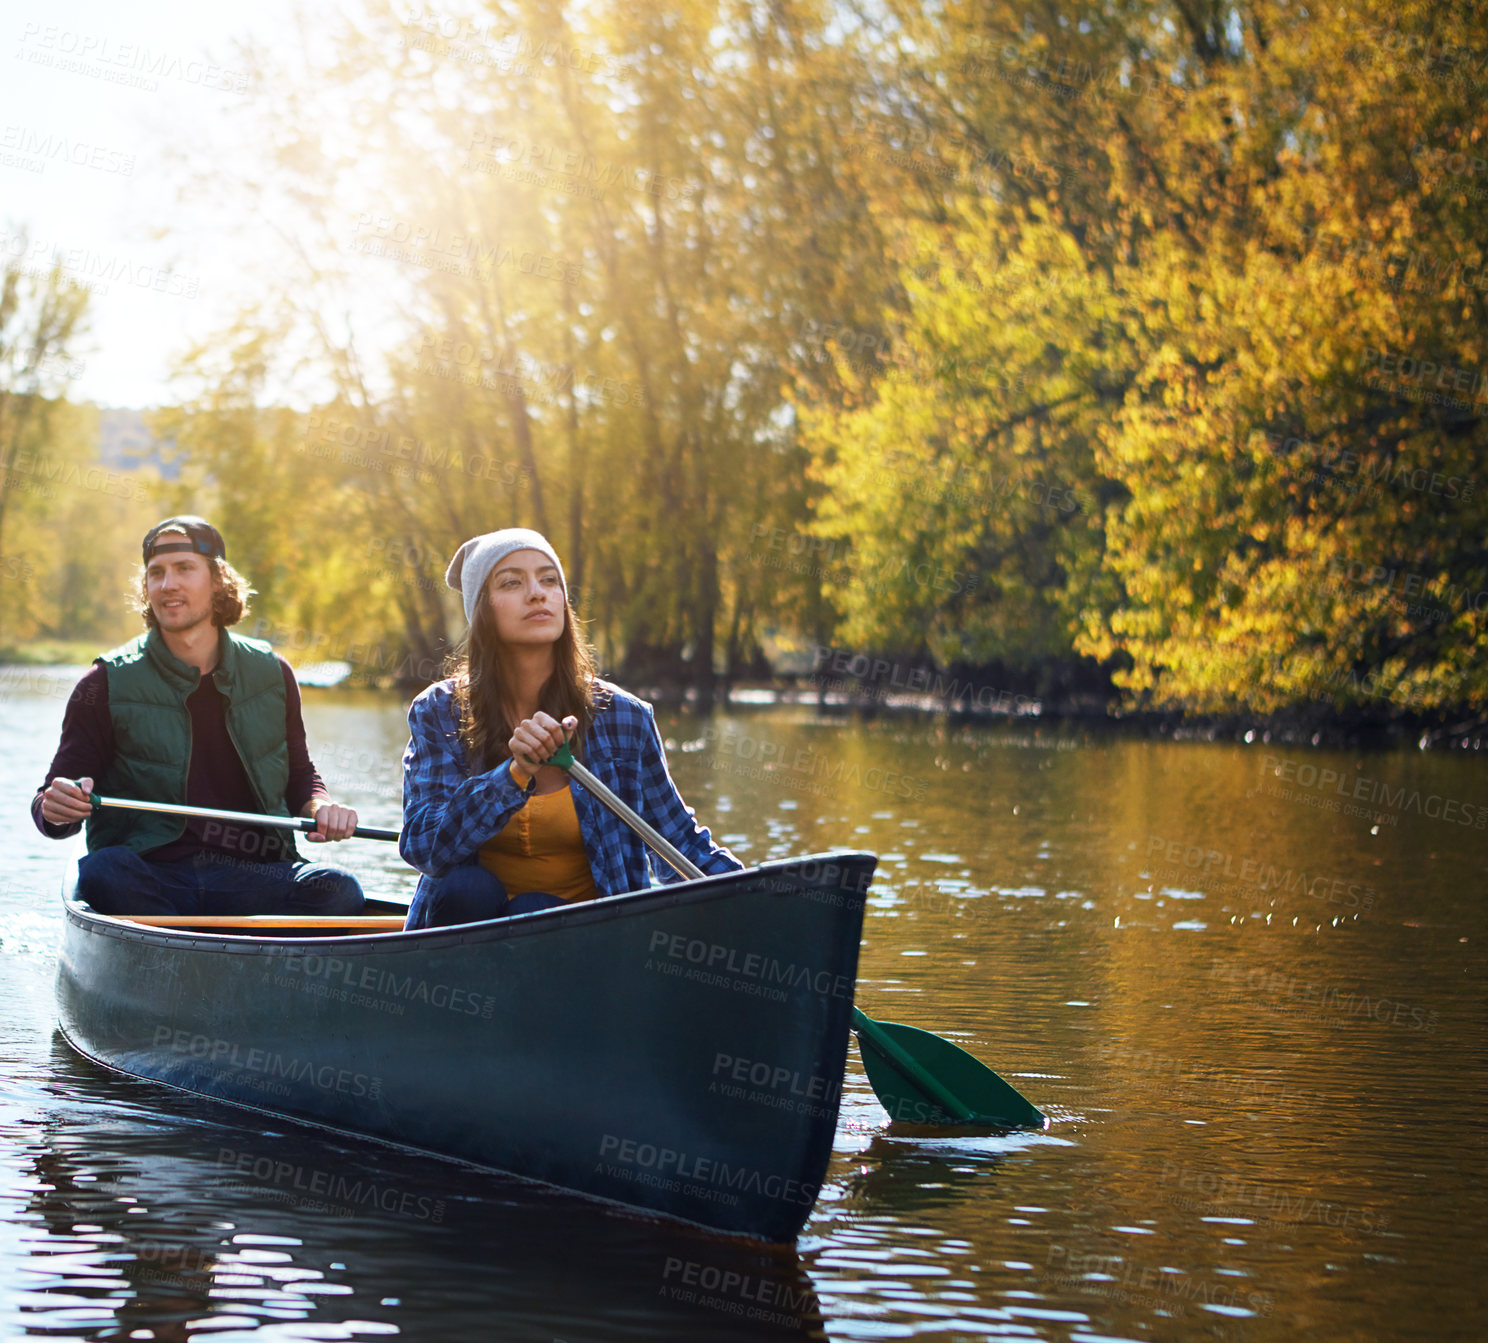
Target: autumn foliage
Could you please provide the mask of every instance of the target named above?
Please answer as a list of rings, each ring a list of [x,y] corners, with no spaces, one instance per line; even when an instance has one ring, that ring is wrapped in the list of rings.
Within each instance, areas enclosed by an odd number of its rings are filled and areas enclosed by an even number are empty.
[[[433,667],[452,623],[439,575],[452,548],[472,532],[529,523],[553,536],[606,659],[634,676],[699,685],[760,671],[763,651],[829,643],[949,666],[998,666],[1027,690],[1049,689],[1075,670],[1127,707],[1430,719],[1480,705],[1488,691],[1484,202],[1488,200],[1488,37],[1465,9],[1410,1],[1323,12],[1293,4],[889,4],[864,12],[817,4],[562,7],[514,0],[455,16],[370,2],[355,20],[262,60],[241,156],[204,177],[243,196],[245,219],[282,219],[283,248],[246,264],[243,319],[184,362],[182,404],[160,420],[178,447],[180,500],[214,497],[225,529],[244,537],[266,630],[319,630],[321,653],[376,645]]]

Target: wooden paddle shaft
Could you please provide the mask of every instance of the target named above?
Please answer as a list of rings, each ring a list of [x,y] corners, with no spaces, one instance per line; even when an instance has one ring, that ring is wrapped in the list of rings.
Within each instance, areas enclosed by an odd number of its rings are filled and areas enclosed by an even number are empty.
[[[574,760],[563,767],[602,803],[652,847],[681,875],[690,879],[700,878],[708,875],[660,834],[578,761]]]
[[[225,821],[247,825],[275,827],[309,833],[316,831],[316,823],[313,819],[203,808],[184,805],[105,797],[93,792],[89,797],[94,806],[134,810]],[[354,837],[395,841],[400,837],[397,830],[358,826],[352,832]]]

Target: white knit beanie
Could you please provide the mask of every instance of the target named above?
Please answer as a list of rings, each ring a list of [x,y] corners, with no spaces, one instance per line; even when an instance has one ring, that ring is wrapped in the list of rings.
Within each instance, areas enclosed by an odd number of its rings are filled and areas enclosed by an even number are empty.
[[[446,583],[452,589],[461,592],[467,621],[473,622],[475,608],[486,580],[497,563],[511,553],[526,549],[538,551],[547,557],[557,569],[567,599],[566,579],[561,562],[546,538],[534,530],[523,528],[509,528],[472,538],[461,545],[450,562],[446,574]]]

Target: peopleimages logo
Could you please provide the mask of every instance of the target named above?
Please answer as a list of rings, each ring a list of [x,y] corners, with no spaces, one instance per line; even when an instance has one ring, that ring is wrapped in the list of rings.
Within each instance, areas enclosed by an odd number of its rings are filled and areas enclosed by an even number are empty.
[[[848,679],[875,690],[911,694],[924,694],[950,702],[962,703],[991,712],[1031,715],[1040,713],[1042,702],[1038,697],[953,678],[948,680],[944,674],[930,667],[906,665],[862,652],[838,650],[814,643],[812,674],[820,679],[826,671],[840,674],[845,686]]]
[[[20,123],[9,123],[0,132],[0,149],[14,151],[44,161],[60,161],[71,165],[124,176],[133,176],[136,157],[114,148],[89,142],[69,139],[66,135]]]
[[[267,1080],[278,1079],[305,1082],[323,1091],[332,1091],[370,1099],[380,1099],[382,1079],[329,1064],[319,1065],[314,1061],[290,1056],[256,1047],[246,1048],[237,1043],[162,1025],[156,1028],[153,1042],[156,1048],[168,1042],[172,1051],[211,1063],[260,1075]]]
[[[248,72],[220,67],[197,57],[153,49],[140,43],[119,41],[112,36],[33,22],[25,23],[16,57],[31,63],[68,72],[83,74],[109,82],[153,92],[159,90],[161,79],[171,79],[212,90],[242,93],[249,87]]]
[[[1369,588],[1403,596],[1429,596],[1448,604],[1481,613],[1488,612],[1488,589],[1472,590],[1470,584],[1460,585],[1449,582],[1442,576],[1435,577],[1357,561],[1342,563],[1335,559],[1329,562],[1328,577],[1337,584]]]
[[[324,1171],[252,1153],[223,1148],[218,1153],[217,1164],[274,1187],[275,1191],[299,1196],[299,1202],[308,1207],[314,1206],[312,1200],[323,1200],[320,1206],[337,1205],[348,1209],[365,1208],[436,1222],[443,1221],[445,1201],[379,1184],[373,1179],[359,1176],[353,1179],[341,1173]]]
[[[809,1287],[798,1291],[789,1284],[697,1261],[668,1256],[665,1261],[662,1278],[671,1299],[698,1303],[768,1323],[799,1327],[800,1315],[811,1308],[815,1297]],[[777,1307],[794,1313],[795,1318],[763,1307]],[[705,1293],[717,1293],[716,1297],[699,1296],[697,1289]]]
[[[756,983],[764,990],[779,995],[777,1000],[784,1001],[784,988],[805,988],[824,996],[852,999],[855,985],[854,978],[753,952],[741,953],[738,949],[721,944],[714,944],[658,929],[652,932],[648,949],[652,957],[688,964],[720,986],[730,986],[729,975]]]
[[[342,989],[356,994],[387,998],[449,1010],[459,1015],[476,1016],[491,1021],[496,1001],[494,997],[463,987],[440,982],[431,983],[411,975],[400,976],[386,969],[336,957],[290,952],[279,954],[277,947],[270,959],[270,968],[280,970],[274,982],[286,987],[297,977],[314,984],[323,984],[327,991],[319,994],[353,1002]]]
[[[166,296],[196,300],[199,292],[199,277],[181,275],[167,268],[139,262],[130,257],[115,253],[101,253],[87,247],[63,247],[45,239],[30,239],[23,232],[0,231],[0,254],[13,261],[25,259],[29,266],[27,273],[43,277],[57,270],[66,284],[101,295],[107,295],[115,283],[142,291],[149,290]]]
[[[1162,1302],[1171,1313],[1190,1300],[1233,1312],[1269,1315],[1274,1307],[1270,1295],[1248,1291],[1245,1284],[1233,1281],[1213,1282],[1193,1274],[1140,1266],[1118,1254],[1073,1251],[1055,1243],[1046,1254],[1046,1273],[1057,1266],[1064,1270],[1064,1277],[1052,1277],[1052,1281],[1078,1288],[1084,1293],[1155,1304]]]
[[[633,1174],[622,1173],[622,1167],[654,1177],[643,1182],[674,1190],[682,1190],[684,1180],[695,1187],[685,1192],[698,1194],[697,1186],[717,1186],[708,1195],[720,1201],[737,1203],[739,1194],[755,1194],[808,1207],[815,1203],[819,1186],[710,1158],[691,1155],[668,1147],[606,1133],[602,1137],[600,1148],[601,1163],[613,1177],[636,1178]]]
[[[1282,868],[1265,857],[1248,857],[1149,833],[1146,850],[1148,860],[1158,855],[1163,865],[1153,865],[1153,878],[1179,876],[1200,878],[1208,884],[1230,882],[1238,890],[1278,891],[1303,895],[1324,902],[1371,909],[1378,894],[1375,887],[1316,872],[1310,877],[1305,869]]]
[[[1356,1225],[1365,1232],[1383,1230],[1389,1219],[1372,1208],[1351,1206],[1320,1199],[1308,1193],[1290,1193],[1285,1188],[1188,1165],[1164,1161],[1159,1184],[1163,1186],[1175,1185],[1178,1190],[1200,1195],[1198,1199],[1184,1201],[1197,1209],[1214,1206],[1234,1205],[1236,1211],[1260,1211],[1270,1215],[1265,1219],[1278,1226],[1293,1226],[1310,1221],[1350,1229]]]
[[[807,1075],[785,1066],[719,1052],[715,1057],[708,1093],[780,1110],[820,1117],[829,1116],[840,1098],[842,1083],[840,1074],[836,1079],[814,1074]]]
[[[1481,830],[1488,828],[1488,807],[1411,789],[1404,785],[1394,788],[1387,783],[1310,764],[1299,765],[1293,761],[1267,755],[1263,762],[1263,772],[1304,789],[1327,790],[1331,784],[1337,797],[1352,800],[1399,813],[1413,813]]]
[[[1366,994],[1323,983],[1300,980],[1297,976],[1245,963],[1215,959],[1211,962],[1209,978],[1227,982],[1235,999],[1243,991],[1277,1000],[1268,1010],[1315,1016],[1318,1021],[1331,1025],[1341,1021],[1372,1021],[1379,1024],[1432,1034],[1436,1032],[1440,1013],[1387,997],[1372,998]]]

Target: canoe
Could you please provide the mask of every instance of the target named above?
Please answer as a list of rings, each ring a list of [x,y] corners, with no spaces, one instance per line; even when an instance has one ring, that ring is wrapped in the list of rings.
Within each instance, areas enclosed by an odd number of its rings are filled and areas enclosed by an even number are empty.
[[[865,898],[876,860],[868,853],[835,851],[492,922],[410,932],[357,930],[357,919],[329,920],[332,926],[162,927],[99,914],[75,898],[75,863],[63,884],[65,919],[56,985],[61,1030],[74,1050],[117,1071],[251,1109],[538,1181],[721,1231],[779,1243],[794,1239],[810,1213],[830,1156],[844,1072]],[[372,927],[400,913],[393,902],[368,900]]]

